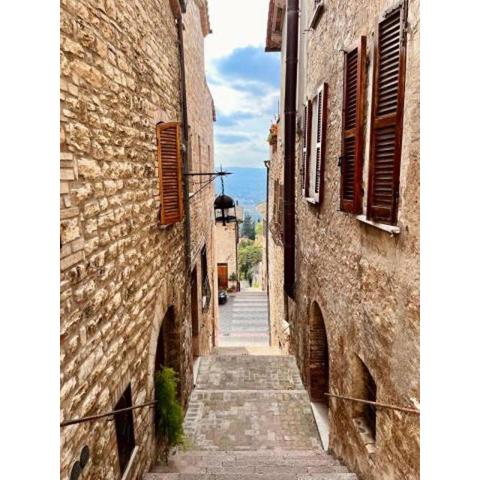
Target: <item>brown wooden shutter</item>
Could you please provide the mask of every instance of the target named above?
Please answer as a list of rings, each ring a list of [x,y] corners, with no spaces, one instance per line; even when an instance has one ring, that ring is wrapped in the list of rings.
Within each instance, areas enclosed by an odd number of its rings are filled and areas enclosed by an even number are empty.
[[[304,108],[304,117],[303,140],[303,153],[302,190],[304,197],[308,197],[308,195],[310,184],[310,168],[311,146],[312,124],[312,102],[308,100]]]
[[[180,127],[177,122],[157,124],[157,148],[159,175],[159,183],[161,203],[160,218],[161,225],[169,225],[181,221],[183,217],[182,164],[180,132]]]
[[[395,224],[397,220],[401,150],[403,122],[403,114],[406,50],[405,23],[406,19],[405,4],[390,13],[379,23],[376,39],[372,108],[369,183],[367,217],[371,220],[391,224]]]
[[[318,92],[316,118],[317,124],[315,150],[314,154],[315,168],[315,184],[314,199],[316,203],[321,203],[323,199],[325,158],[326,137],[327,117],[328,83],[323,83]]]
[[[342,155],[340,159],[341,174],[340,191],[340,207],[343,211],[357,214],[362,212],[362,179],[363,157],[364,104],[366,64],[366,37],[362,35],[359,47],[345,54],[344,65],[344,81],[342,143]]]
[[[284,223],[285,225],[284,218],[284,185],[280,183],[279,192],[280,190],[279,196],[280,194],[280,205],[279,209],[280,213],[280,217],[279,221],[280,227],[280,235],[283,240],[284,236]]]
[[[274,180],[273,201],[273,206],[272,223],[275,224],[277,223],[278,209],[278,180]]]

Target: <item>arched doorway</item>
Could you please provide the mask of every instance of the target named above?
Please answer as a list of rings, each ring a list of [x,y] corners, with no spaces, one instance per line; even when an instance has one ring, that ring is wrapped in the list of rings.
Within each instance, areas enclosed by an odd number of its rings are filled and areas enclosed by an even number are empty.
[[[194,361],[200,355],[199,330],[199,308],[198,289],[197,268],[195,267],[191,275],[191,317],[192,325],[191,323],[192,333],[192,352]]]
[[[313,302],[310,314],[310,330],[309,353],[309,389],[311,401],[328,405],[328,398],[324,394],[329,392],[329,354],[327,334],[324,319],[318,303]]]
[[[163,319],[157,341],[154,370],[154,378],[156,372],[160,371],[162,367],[167,367],[171,368],[179,375],[180,381],[178,385],[178,394],[180,399],[181,388],[180,361],[180,352],[177,332],[175,326],[175,314],[174,307],[170,305]]]

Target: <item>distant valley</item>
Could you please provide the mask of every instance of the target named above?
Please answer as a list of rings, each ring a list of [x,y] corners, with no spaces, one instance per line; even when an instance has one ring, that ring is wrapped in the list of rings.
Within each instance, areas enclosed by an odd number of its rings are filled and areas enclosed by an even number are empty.
[[[233,174],[224,177],[225,190],[225,194],[230,196],[242,206],[252,216],[258,219],[262,217],[255,207],[260,203],[266,201],[266,168],[225,167],[223,169]],[[216,189],[217,193],[221,193],[221,182],[219,177],[216,181]]]

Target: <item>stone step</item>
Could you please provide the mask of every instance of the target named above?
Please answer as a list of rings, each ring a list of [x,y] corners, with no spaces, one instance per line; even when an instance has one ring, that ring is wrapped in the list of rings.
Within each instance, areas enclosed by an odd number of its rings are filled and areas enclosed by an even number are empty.
[[[181,453],[171,456],[169,466],[156,466],[152,471],[159,473],[173,473],[177,472],[190,473],[268,473],[273,467],[277,473],[295,473],[299,472],[310,473],[347,473],[347,469],[341,465],[338,461],[323,451],[292,451],[276,451],[263,453],[262,451],[231,451],[227,452],[221,451],[201,451],[200,456],[197,451]]]
[[[305,390],[293,356],[247,356],[224,356],[202,357],[197,378],[197,387],[203,389],[256,390],[288,390],[292,389],[299,390]]]
[[[278,473],[269,471],[271,473],[245,473],[241,474],[233,473],[212,474],[204,473],[149,473],[143,476],[143,480],[359,480],[355,474],[347,473]]]
[[[211,465],[207,463],[206,465],[180,465],[158,466],[153,469],[151,473],[180,473],[203,474],[211,474],[215,475],[222,474],[250,474],[265,475],[273,471],[277,474],[286,474],[290,475],[299,474],[320,474],[343,473],[349,473],[346,467],[338,465],[316,465],[312,466],[292,465],[243,465],[245,466],[229,465],[222,466],[216,465]]]

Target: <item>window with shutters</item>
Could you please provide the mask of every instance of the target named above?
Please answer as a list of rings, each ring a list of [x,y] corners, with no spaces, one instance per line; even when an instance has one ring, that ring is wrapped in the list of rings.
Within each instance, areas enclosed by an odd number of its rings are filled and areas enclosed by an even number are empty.
[[[279,218],[278,222],[279,226],[279,235],[281,239],[283,239],[284,221],[284,185],[280,183],[279,192]]]
[[[278,192],[279,184],[278,180],[274,180],[274,185],[273,212],[272,217],[274,226],[277,222],[278,218],[278,196],[279,196]]]
[[[312,110],[311,101],[307,100],[304,106],[303,125],[303,136],[302,159],[302,192],[305,198],[308,196],[309,186],[309,180],[310,182],[308,171],[309,173],[310,157],[311,135],[312,114]]]
[[[362,185],[364,118],[364,102],[366,67],[366,37],[362,36],[358,47],[344,54],[344,84],[342,126],[342,153],[339,160],[340,172],[340,207],[342,211],[358,214],[362,212],[362,202],[363,190]]]
[[[402,138],[406,51],[406,42],[405,29],[406,15],[405,6],[403,3],[399,8],[391,12],[379,23],[376,37],[371,124],[369,179],[367,210],[367,220],[393,225],[397,223],[399,192],[399,181]]]
[[[121,475],[124,473],[128,466],[132,454],[135,447],[135,437],[134,432],[133,411],[129,410],[114,414],[115,427],[117,442],[117,446],[119,463]],[[114,411],[130,408],[132,407],[132,398],[131,385],[129,384],[127,388],[115,406]]]
[[[325,150],[328,87],[327,83],[323,83],[314,99],[307,104],[306,115],[306,127],[304,135],[303,162],[303,189],[304,195],[309,202],[317,204],[321,203],[323,198]]]
[[[183,217],[182,164],[180,125],[176,122],[159,124],[156,129],[157,139],[157,149],[159,180],[160,199],[161,203],[160,216],[160,223],[163,225],[170,225],[182,221]]]

